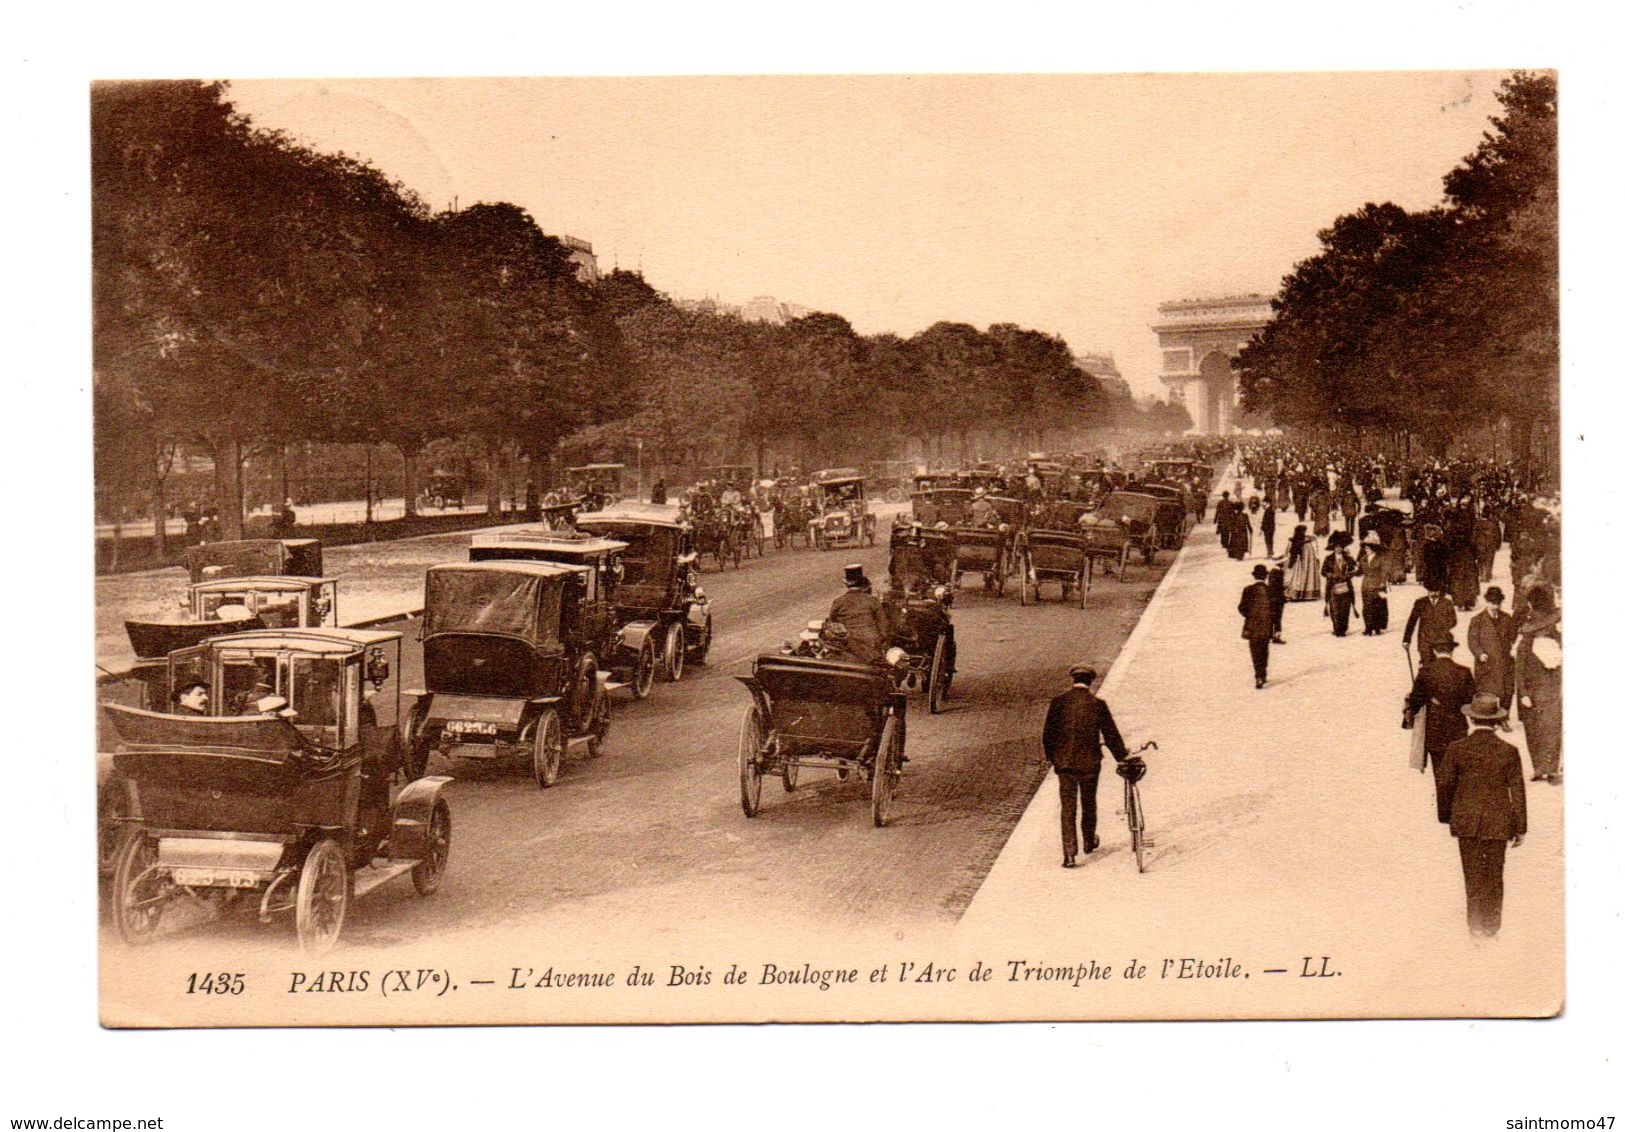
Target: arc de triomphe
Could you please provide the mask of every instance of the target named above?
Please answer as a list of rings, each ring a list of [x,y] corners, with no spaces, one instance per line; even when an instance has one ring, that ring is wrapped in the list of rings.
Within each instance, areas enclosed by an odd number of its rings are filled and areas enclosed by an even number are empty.
[[[1185,405],[1200,433],[1229,433],[1236,414],[1236,386],[1230,363],[1244,345],[1271,317],[1270,299],[1258,293],[1226,297],[1183,300],[1158,304],[1159,321],[1151,328],[1157,333],[1162,354],[1161,380],[1167,385],[1171,401]]]

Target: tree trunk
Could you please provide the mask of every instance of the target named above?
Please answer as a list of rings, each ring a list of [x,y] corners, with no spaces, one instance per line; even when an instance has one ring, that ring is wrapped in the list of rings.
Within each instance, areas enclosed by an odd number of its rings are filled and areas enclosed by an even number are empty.
[[[228,437],[213,441],[209,447],[214,464],[216,506],[219,519],[219,537],[223,540],[238,540],[243,537],[242,482],[242,444],[240,438]]]
[[[154,525],[153,550],[155,565],[167,561],[167,501],[165,487],[165,477],[157,473],[155,463],[152,484],[151,511]]]
[[[404,515],[408,519],[416,517],[416,498],[418,493],[417,466],[418,446],[397,442],[396,447],[401,454],[403,462],[403,481]]]

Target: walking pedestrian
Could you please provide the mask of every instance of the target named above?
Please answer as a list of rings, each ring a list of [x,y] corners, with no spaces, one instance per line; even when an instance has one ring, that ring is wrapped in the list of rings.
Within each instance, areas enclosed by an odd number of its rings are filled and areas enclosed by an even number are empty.
[[[1430,587],[1426,594],[1416,599],[1407,621],[1402,640],[1403,645],[1408,649],[1415,636],[1419,662],[1426,662],[1432,655],[1432,645],[1441,640],[1450,639],[1457,623],[1457,612],[1441,587]]]
[[[1272,628],[1271,643],[1277,645],[1285,645],[1282,632],[1284,609],[1286,603],[1285,572],[1278,560],[1272,560],[1267,573],[1266,583],[1271,607]]]
[[[1504,710],[1510,708],[1514,687],[1514,668],[1513,653],[1517,632],[1512,617],[1502,609],[1504,595],[1499,586],[1490,586],[1485,593],[1486,608],[1471,618],[1468,629],[1468,648],[1473,655],[1476,691],[1493,693]]]
[[[1516,652],[1516,671],[1519,714],[1534,771],[1533,780],[1561,784],[1562,726],[1562,664],[1561,625],[1552,590],[1542,583],[1528,591],[1529,615],[1521,626]]]
[[[1363,550],[1359,566],[1361,603],[1361,614],[1364,625],[1363,635],[1370,636],[1379,635],[1386,630],[1389,618],[1387,593],[1391,574],[1387,555],[1378,543],[1376,533],[1372,531]]]
[[[1092,853],[1099,845],[1096,802],[1103,742],[1120,764],[1129,754],[1107,704],[1091,690],[1097,674],[1093,665],[1077,664],[1068,669],[1073,688],[1051,700],[1044,724],[1042,740],[1046,758],[1055,769],[1061,796],[1063,868],[1075,868],[1080,829],[1084,854]]]
[[[1457,840],[1464,881],[1468,927],[1474,938],[1494,938],[1498,933],[1502,918],[1504,862],[1507,848],[1520,846],[1527,831],[1527,808],[1518,750],[1495,733],[1507,714],[1493,693],[1477,693],[1464,711],[1472,732],[1449,746],[1435,772],[1439,782],[1438,816]]]
[[[1321,597],[1321,579],[1317,541],[1307,533],[1306,525],[1300,524],[1295,527],[1287,548],[1286,577],[1286,600],[1295,602],[1317,600]]]
[[[1448,637],[1432,641],[1433,657],[1419,669],[1405,703],[1403,727],[1413,729],[1418,715],[1423,713],[1423,763],[1431,762],[1434,768],[1436,790],[1438,785],[1439,761],[1448,746],[1466,734],[1467,726],[1462,710],[1475,696],[1472,673],[1450,658],[1456,641]]]
[[[1267,497],[1263,500],[1262,511],[1259,520],[1259,531],[1264,542],[1266,557],[1275,558],[1274,545],[1276,529],[1276,509],[1272,498]]]
[[[1243,620],[1241,635],[1248,643],[1255,680],[1255,689],[1263,689],[1267,679],[1269,649],[1275,633],[1275,622],[1267,584],[1268,569],[1260,563],[1254,567],[1252,573],[1254,581],[1243,589],[1237,609]]]
[[[1333,624],[1333,636],[1346,637],[1351,612],[1354,604],[1353,580],[1357,572],[1357,565],[1347,551],[1348,535],[1341,531],[1331,534],[1329,542],[1331,550],[1322,567],[1322,574],[1326,584],[1326,607]]]

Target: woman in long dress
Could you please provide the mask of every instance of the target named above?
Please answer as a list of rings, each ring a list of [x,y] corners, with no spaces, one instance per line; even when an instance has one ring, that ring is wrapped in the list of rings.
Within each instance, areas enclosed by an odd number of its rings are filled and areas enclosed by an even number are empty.
[[[1295,528],[1287,549],[1287,558],[1285,594],[1287,602],[1320,600],[1321,586],[1320,566],[1317,541],[1309,534],[1305,525],[1299,524]]]
[[[1521,627],[1516,652],[1516,670],[1519,713],[1534,773],[1532,780],[1561,783],[1562,725],[1562,659],[1560,618],[1551,589],[1539,583],[1529,592],[1529,614]]]

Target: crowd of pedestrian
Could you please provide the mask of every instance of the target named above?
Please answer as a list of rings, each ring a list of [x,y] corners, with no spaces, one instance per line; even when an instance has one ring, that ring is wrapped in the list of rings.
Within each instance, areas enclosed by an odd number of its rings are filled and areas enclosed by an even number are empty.
[[[1402,711],[1402,725],[1412,731],[1412,766],[1433,769],[1436,811],[1459,844],[1472,935],[1492,938],[1500,927],[1503,854],[1527,832],[1525,785],[1517,748],[1500,736],[1521,727],[1535,783],[1561,784],[1562,668],[1560,507],[1507,464],[1485,459],[1432,460],[1413,464],[1326,447],[1270,440],[1237,448],[1235,493],[1224,492],[1214,514],[1219,541],[1231,558],[1243,559],[1255,550],[1270,562],[1254,566],[1238,606],[1258,690],[1267,687],[1270,648],[1283,645],[1281,611],[1288,602],[1319,602],[1331,637],[1346,637],[1354,620],[1368,638],[1388,631],[1390,600],[1398,587],[1420,586],[1408,610],[1401,641],[1414,674]],[[1503,545],[1509,547],[1513,599],[1490,580]],[[1297,521],[1279,558],[1273,552],[1276,512],[1295,513]],[[1462,615],[1471,667],[1456,661]],[[1243,482],[1249,480],[1253,493],[1243,501]]]

